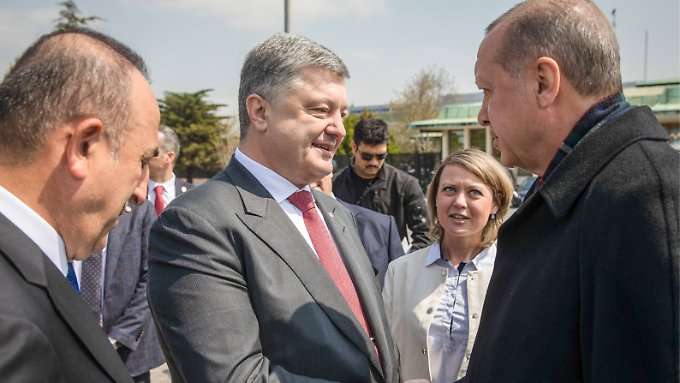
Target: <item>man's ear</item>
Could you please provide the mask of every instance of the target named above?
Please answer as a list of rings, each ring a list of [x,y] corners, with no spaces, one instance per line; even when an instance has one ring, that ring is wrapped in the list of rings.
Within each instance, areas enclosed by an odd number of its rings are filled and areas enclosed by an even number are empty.
[[[83,179],[88,173],[94,153],[98,150],[110,150],[105,140],[103,123],[97,118],[90,117],[75,121],[71,123],[70,131],[66,140],[65,158],[68,170],[72,176],[79,179]]]
[[[260,96],[256,94],[252,94],[247,97],[246,102],[246,107],[248,114],[250,124],[249,128],[257,131],[262,132],[266,131],[267,127],[267,122],[269,103],[265,99]]]
[[[175,162],[176,156],[175,152],[167,152],[168,163],[173,164]]]
[[[353,139],[351,143],[351,148],[353,155],[356,155],[357,149],[358,151],[358,147],[356,143],[356,141],[355,143]]]
[[[543,108],[552,105],[557,97],[560,89],[560,70],[559,66],[555,60],[549,57],[540,57],[535,62],[536,75],[535,79],[537,82],[536,94],[538,105]]]

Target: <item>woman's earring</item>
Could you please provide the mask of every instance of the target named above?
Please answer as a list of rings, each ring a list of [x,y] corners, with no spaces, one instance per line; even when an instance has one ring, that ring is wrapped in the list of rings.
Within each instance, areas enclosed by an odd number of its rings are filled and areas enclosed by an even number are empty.
[[[490,220],[495,221],[496,219],[496,213],[491,213],[489,217]]]

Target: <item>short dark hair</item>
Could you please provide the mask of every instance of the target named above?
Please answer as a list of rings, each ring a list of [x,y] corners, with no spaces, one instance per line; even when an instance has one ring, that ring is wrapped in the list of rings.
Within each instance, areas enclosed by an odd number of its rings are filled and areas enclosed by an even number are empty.
[[[68,28],[43,35],[20,56],[0,84],[0,149],[2,160],[11,163],[29,162],[43,145],[49,131],[59,124],[83,116],[98,116],[106,126],[105,133],[109,138],[114,154],[119,149],[123,129],[128,126],[130,98],[130,71],[137,70],[148,80],[148,71],[142,58],[128,47],[114,39],[101,33],[85,28]]]
[[[358,145],[362,143],[369,145],[375,145],[386,144],[389,138],[388,129],[386,122],[380,119],[362,119],[355,125],[353,137],[354,143]]]
[[[558,64],[564,76],[581,96],[607,96],[622,91],[619,49],[615,34],[607,18],[591,0],[529,0],[516,5],[490,24],[486,30],[487,34],[501,24],[508,25],[501,46],[496,55],[496,61],[509,73],[516,77],[529,61],[544,56],[553,58]]]

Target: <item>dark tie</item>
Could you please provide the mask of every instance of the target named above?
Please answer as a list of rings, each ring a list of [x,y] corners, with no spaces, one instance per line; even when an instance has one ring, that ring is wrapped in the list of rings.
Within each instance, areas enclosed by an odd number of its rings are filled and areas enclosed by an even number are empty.
[[[81,279],[80,293],[83,299],[95,314],[100,321],[101,319],[102,269],[102,257],[101,252],[97,252],[82,262]]]
[[[162,185],[158,185],[154,187],[155,197],[155,211],[158,217],[161,214],[165,207],[165,204],[163,198],[164,191],[164,187]]]
[[[74,268],[72,262],[67,262],[68,269],[67,270],[67,276],[66,276],[69,283],[76,292],[79,293],[79,288],[77,279]]]
[[[344,298],[349,306],[352,312],[370,338],[371,334],[360,301],[353,283],[345,266],[338,252],[333,240],[317,212],[311,193],[309,191],[301,190],[291,195],[288,199],[291,203],[302,212],[305,225],[310,236],[315,250],[323,267],[329,275]]]

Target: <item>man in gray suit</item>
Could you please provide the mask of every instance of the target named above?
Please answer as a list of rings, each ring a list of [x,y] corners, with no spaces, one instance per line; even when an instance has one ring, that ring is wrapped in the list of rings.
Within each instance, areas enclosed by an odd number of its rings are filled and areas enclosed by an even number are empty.
[[[342,122],[347,110],[345,79],[350,76],[342,60],[330,50],[306,38],[278,33],[252,49],[242,67],[239,97],[242,142],[225,171],[171,204],[153,227],[150,242],[150,304],[174,382],[398,382],[398,376],[378,285],[357,233],[351,214],[336,201],[320,192],[310,192],[309,184],[332,172],[332,158],[346,133]]]

